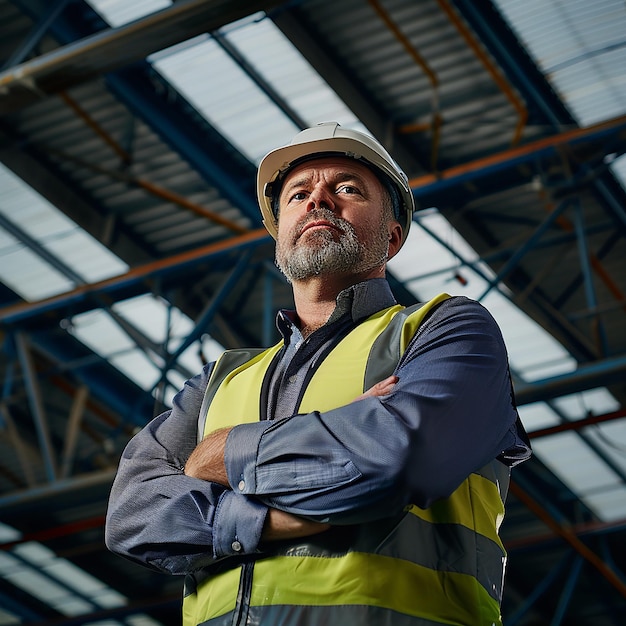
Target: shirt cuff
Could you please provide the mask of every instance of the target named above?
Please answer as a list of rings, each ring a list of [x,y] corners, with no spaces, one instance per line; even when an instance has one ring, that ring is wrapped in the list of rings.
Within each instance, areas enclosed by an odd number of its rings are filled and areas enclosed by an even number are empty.
[[[219,558],[236,555],[251,554],[257,550],[261,537],[268,509],[264,504],[250,498],[239,495],[231,491],[225,491],[220,498],[215,513],[213,524],[213,544],[214,558]]]
[[[261,439],[266,430],[276,424],[269,420],[262,421],[239,425],[232,428],[227,437],[224,453],[224,460],[229,482],[234,492],[240,494],[256,494],[256,477],[257,457]]]

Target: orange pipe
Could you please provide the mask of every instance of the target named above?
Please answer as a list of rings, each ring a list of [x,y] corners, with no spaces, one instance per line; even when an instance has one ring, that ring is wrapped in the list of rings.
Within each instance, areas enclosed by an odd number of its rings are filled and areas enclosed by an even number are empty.
[[[154,196],[176,204],[181,207],[185,208],[198,215],[206,218],[217,224],[221,225],[238,234],[249,232],[249,229],[223,217],[219,214],[214,212],[191,201],[181,195],[157,185],[149,181],[131,176],[123,172],[110,170],[71,155],[65,152],[58,150],[46,148],[50,152],[56,154],[65,159],[92,170],[128,184],[133,185],[142,189]]]
[[[607,121],[583,128],[576,128],[565,132],[540,139],[482,158],[450,168],[437,174],[427,174],[413,178],[409,182],[410,186],[415,188],[433,184],[441,180],[448,180],[468,173],[477,171],[525,156],[530,155],[543,149],[567,144],[573,141],[583,139],[587,136],[601,131],[615,129],[626,124],[626,115],[617,117]]]
[[[622,409],[617,411],[601,415],[595,415],[570,422],[566,422],[553,426],[535,430],[528,433],[529,438],[532,439],[573,430],[577,431],[589,426],[626,417],[626,410]]]
[[[58,151],[64,158],[73,160],[89,168],[127,183],[132,184],[143,189],[152,195],[168,201],[191,211],[197,215],[204,217],[239,234],[246,233],[248,229],[222,217],[218,214],[194,203],[182,196],[143,179],[137,178],[118,172],[113,172]],[[82,107],[65,92],[61,92],[60,96],[67,105],[120,157],[123,163],[127,165],[131,163],[131,157]]]
[[[406,128],[413,128],[421,130],[432,130],[433,136],[431,151],[431,169],[436,172],[436,166],[440,137],[440,131],[442,123],[442,118],[439,113],[439,106],[438,91],[439,81],[436,74],[407,38],[393,21],[387,12],[377,0],[369,0],[370,4],[381,19],[408,53],[424,72],[430,81],[433,88],[433,116],[432,123],[424,128],[423,125],[411,125],[403,127],[401,132],[416,132],[413,130],[407,131]]]
[[[589,548],[583,543],[570,527],[563,526],[556,520],[537,502],[515,482],[511,482],[510,487],[510,491],[520,501],[555,533],[566,541],[570,546],[596,569],[622,596],[626,597],[626,585],[616,573],[599,557]]]
[[[408,39],[397,26],[386,11],[377,0],[369,0],[370,4],[389,29],[403,46],[406,51],[423,70],[428,77],[434,89],[438,88],[438,79],[435,73],[429,66],[425,60],[414,47]]]
[[[125,165],[131,163],[131,155],[121,147],[78,103],[65,92],[61,91],[59,95],[64,102],[73,110],[75,114],[87,124],[106,144],[110,146],[113,150],[120,158]]]
[[[613,530],[620,530],[626,526],[626,519],[609,522],[594,522],[582,523],[571,526],[571,531],[578,536],[589,533],[606,532]],[[544,534],[507,540],[504,547],[509,551],[522,548],[533,545],[537,545],[554,540],[554,537],[552,533],[544,533]]]
[[[128,177],[126,181],[145,190],[153,195],[172,202],[182,207],[187,209],[200,216],[205,217],[217,224],[221,225],[236,233],[241,234],[248,232],[249,229],[223,217],[219,214],[203,207],[172,191],[159,186],[144,179]]]
[[[512,143],[514,146],[518,144],[521,138],[523,130],[528,120],[528,112],[523,102],[513,90],[508,82],[495,65],[465,23],[461,19],[454,9],[449,4],[448,0],[437,0],[440,7],[447,16],[450,21],[457,29],[476,56],[482,63],[496,84],[509,100],[517,112],[519,117]]]

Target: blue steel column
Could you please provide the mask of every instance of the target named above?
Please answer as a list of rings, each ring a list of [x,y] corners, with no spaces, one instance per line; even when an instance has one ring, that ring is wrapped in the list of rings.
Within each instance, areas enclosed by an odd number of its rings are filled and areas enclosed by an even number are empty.
[[[22,43],[13,53],[0,69],[0,71],[14,66],[22,62],[39,43],[51,25],[62,12],[70,0],[57,0],[57,2],[46,8],[46,12],[42,15],[40,20],[32,29],[26,38]]]
[[[505,622],[507,626],[516,626],[528,613],[533,606],[538,600],[549,588],[569,563],[570,559],[570,553],[567,553],[546,575],[534,588],[521,605],[515,610],[511,616],[505,616]]]
[[[50,483],[56,481],[56,471],[53,454],[53,449],[51,443],[42,400],[37,382],[35,370],[26,340],[22,333],[15,333],[15,340],[18,356],[20,361],[28,395],[28,399],[35,424],[46,475]]]
[[[590,264],[590,256],[584,224],[583,206],[579,198],[577,198],[574,214],[574,223],[577,236],[577,240],[580,259],[581,271],[583,275],[583,279],[588,309],[592,310],[596,310],[597,306],[597,300],[593,278],[593,273]],[[596,317],[598,325],[598,337],[600,341],[601,354],[605,355],[609,354],[606,336],[601,316],[599,313]]]
[[[253,253],[253,249],[249,249],[244,252],[234,268],[231,271],[200,315],[196,321],[194,329],[185,339],[177,349],[171,353],[163,367],[161,377],[152,390],[154,392],[162,382],[164,382],[168,371],[176,362],[181,354],[195,341],[205,332],[214,316],[225,299],[235,286],[246,269]]]
[[[527,253],[532,249],[542,236],[560,215],[562,214],[569,204],[569,200],[564,200],[555,210],[551,212],[530,237],[526,241],[510,258],[504,265],[493,280],[490,280],[487,288],[477,300],[482,301],[491,290],[509,274]]]
[[[550,626],[560,626],[564,615],[565,615],[581,571],[584,561],[584,559],[579,555],[575,560],[570,570],[556,610],[551,622]]]

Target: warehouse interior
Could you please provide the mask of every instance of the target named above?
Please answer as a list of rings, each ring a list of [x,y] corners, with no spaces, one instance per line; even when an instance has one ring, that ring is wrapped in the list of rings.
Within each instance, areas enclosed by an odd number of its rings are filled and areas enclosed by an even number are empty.
[[[292,306],[291,290],[273,263],[273,241],[263,228],[255,197],[255,169],[262,156],[306,127],[329,119],[376,136],[406,171],[418,206],[407,243],[389,265],[388,277],[398,301],[408,306],[444,291],[482,301],[500,324],[507,344],[518,407],[534,448],[532,460],[514,469],[502,534],[508,557],[502,613],[505,626],[619,626],[626,618],[626,4],[621,0],[134,0],[0,0],[0,624],[179,625],[182,579],[147,570],[106,551],[103,539],[107,498],[121,452],[135,431],[167,407],[183,382],[226,349],[275,343],[275,311]]]

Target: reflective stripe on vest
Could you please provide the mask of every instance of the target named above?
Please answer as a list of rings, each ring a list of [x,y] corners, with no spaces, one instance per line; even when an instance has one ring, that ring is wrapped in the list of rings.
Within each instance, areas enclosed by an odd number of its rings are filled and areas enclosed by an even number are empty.
[[[342,612],[342,624],[358,624],[364,610],[379,614],[376,624],[409,624],[416,626],[435,624],[500,624],[499,612],[505,556],[497,531],[503,516],[508,468],[496,461],[465,480],[451,496],[424,511],[412,505],[399,520],[383,520],[349,528],[354,535],[342,550],[319,545],[326,532],[314,542],[298,542],[297,548],[260,559],[219,574],[209,575],[184,602],[185,624],[220,624],[236,611],[241,624],[248,623],[245,614],[250,611],[251,623],[275,623],[278,612],[292,617],[280,624],[330,623],[331,616]],[[443,294],[423,306],[406,309],[396,306],[379,312],[355,328],[327,356],[312,377],[300,405],[300,412],[323,411],[348,403],[370,386],[393,372],[403,352],[430,309],[450,296]],[[258,354],[231,354],[216,365],[207,389],[209,411],[204,432],[260,418],[261,387],[266,373],[281,344]],[[346,606],[354,609],[347,621]]]

